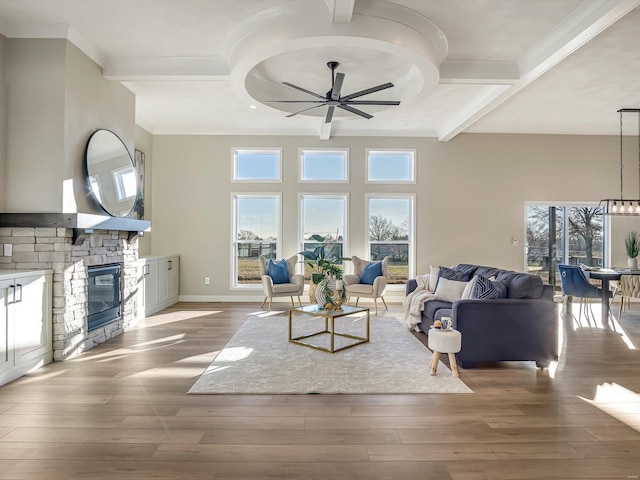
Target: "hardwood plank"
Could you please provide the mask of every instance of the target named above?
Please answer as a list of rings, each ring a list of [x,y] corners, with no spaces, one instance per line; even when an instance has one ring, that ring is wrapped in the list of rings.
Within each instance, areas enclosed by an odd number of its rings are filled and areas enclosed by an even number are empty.
[[[461,379],[473,389],[474,394],[393,395],[186,395],[188,389],[258,305],[180,303],[144,321],[142,325],[67,362],[50,364],[0,388],[0,480],[87,480],[171,479],[176,480],[307,478],[434,480],[611,480],[640,474],[640,397],[634,398],[640,391],[640,352],[626,348],[618,333],[595,329],[567,330],[561,361],[554,376],[528,362],[487,363],[461,372]],[[616,417],[585,401],[614,383],[628,390],[624,403],[614,396],[604,404]],[[640,309],[624,316],[622,324],[630,338],[640,345]],[[387,315],[401,315],[401,305],[391,304]],[[415,334],[424,343],[427,335]]]

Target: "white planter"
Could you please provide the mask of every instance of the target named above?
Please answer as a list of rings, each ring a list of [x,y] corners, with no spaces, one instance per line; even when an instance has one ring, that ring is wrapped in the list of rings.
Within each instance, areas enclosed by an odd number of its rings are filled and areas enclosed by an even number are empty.
[[[638,270],[638,262],[637,258],[628,258],[628,267],[632,270]]]

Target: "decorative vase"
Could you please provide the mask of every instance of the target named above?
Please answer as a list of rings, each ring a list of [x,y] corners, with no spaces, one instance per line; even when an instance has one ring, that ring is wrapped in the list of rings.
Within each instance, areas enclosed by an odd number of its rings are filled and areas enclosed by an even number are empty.
[[[334,293],[330,290],[329,281],[325,279],[319,282],[319,283],[315,285],[315,297],[316,301],[315,302],[319,307],[324,308],[327,303],[331,300],[332,293]]]
[[[635,258],[628,258],[628,267],[632,270],[638,270],[638,262],[637,257]]]
[[[317,303],[316,298],[315,292],[316,290],[316,284],[312,282],[310,282],[308,291],[309,301],[312,305],[313,304]]]

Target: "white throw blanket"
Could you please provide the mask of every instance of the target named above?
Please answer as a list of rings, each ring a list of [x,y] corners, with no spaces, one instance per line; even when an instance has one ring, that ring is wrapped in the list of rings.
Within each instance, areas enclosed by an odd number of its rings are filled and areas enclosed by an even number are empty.
[[[403,302],[403,311],[404,313],[402,321],[410,330],[419,331],[417,325],[422,322],[421,312],[423,311],[425,302],[435,299],[435,293],[428,291],[430,274],[427,274],[416,277],[417,286],[415,290],[406,296]]]

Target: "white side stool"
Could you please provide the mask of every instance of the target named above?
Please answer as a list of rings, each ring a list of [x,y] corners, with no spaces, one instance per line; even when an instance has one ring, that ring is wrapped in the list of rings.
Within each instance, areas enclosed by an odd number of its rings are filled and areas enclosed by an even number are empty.
[[[433,352],[430,374],[435,376],[441,353],[447,353],[448,355],[453,376],[457,378],[459,375],[455,355],[461,348],[461,333],[456,330],[445,330],[430,328],[428,336],[428,346]]]

